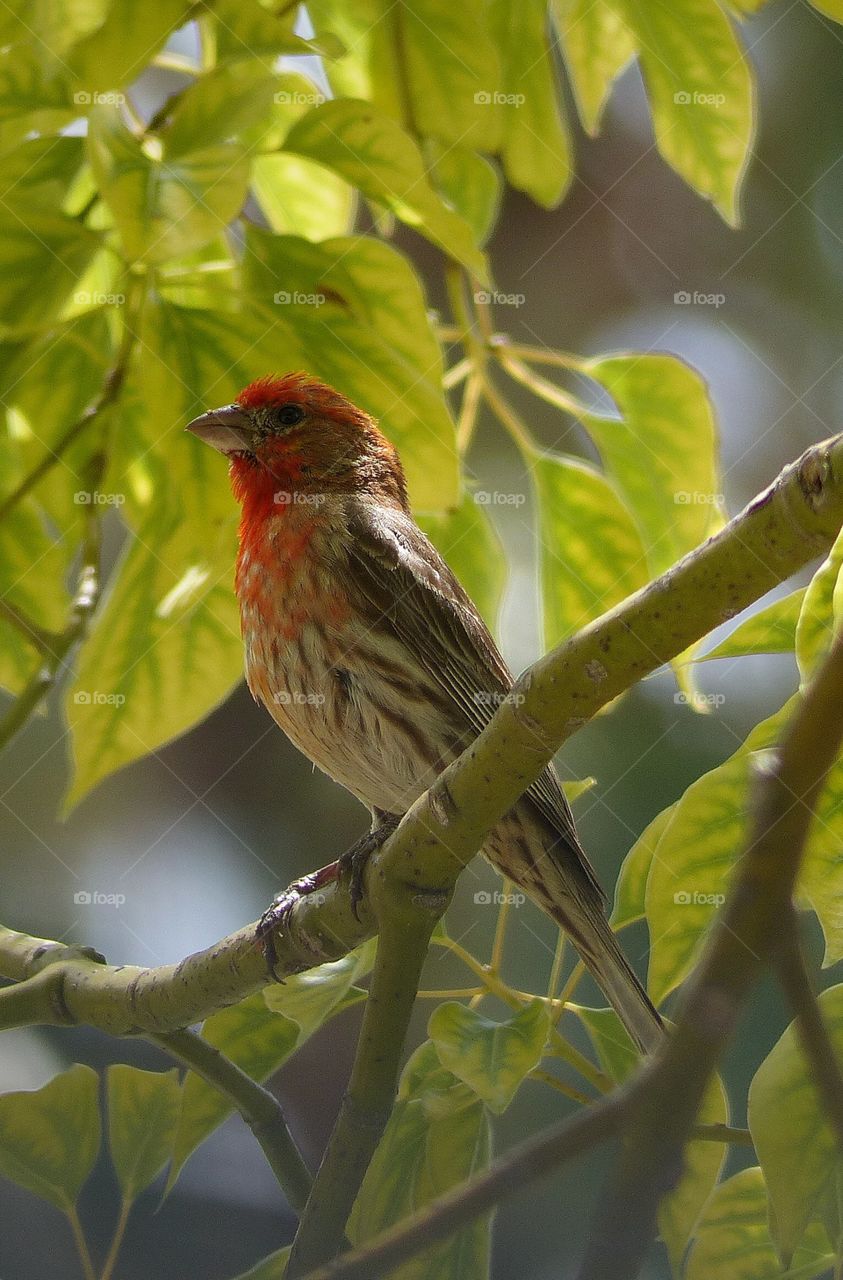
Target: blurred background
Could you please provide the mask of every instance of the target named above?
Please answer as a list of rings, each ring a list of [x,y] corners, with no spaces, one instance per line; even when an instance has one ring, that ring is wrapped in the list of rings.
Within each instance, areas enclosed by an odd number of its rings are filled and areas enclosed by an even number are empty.
[[[743,228],[733,232],[657,158],[638,70],[630,68],[617,85],[599,141],[577,135],[577,182],[561,208],[549,214],[511,195],[490,248],[497,288],[524,301],[497,309],[496,324],[515,338],[593,355],[623,348],[672,351],[698,368],[709,383],[721,427],[725,501],[732,514],[807,446],[840,428],[843,405],[843,41],[840,30],[798,0],[777,0],[743,28],[758,78],[760,129],[742,200]],[[55,816],[67,773],[66,739],[53,712],[35,722],[0,761],[0,836],[4,921],[32,933],[95,945],[113,962],[154,965],[176,960],[257,917],[275,892],[297,875],[330,861],[365,829],[366,815],[351,797],[311,768],[240,687],[199,729],[111,778],[63,824]],[[792,659],[757,657],[702,666],[702,691],[724,695],[714,714],[700,717],[676,699],[672,679],[659,674],[570,742],[560,766],[565,777],[597,776],[597,785],[576,804],[582,839],[610,892],[624,854],[652,816],[680,795],[689,782],[730,755],[752,725],[781,704],[797,683]],[[135,1212],[117,1271],[124,1280],[225,1280],[289,1239],[293,1222],[259,1149],[239,1119],[231,1119],[194,1155],[160,1212],[153,1191]],[[594,1196],[613,1154],[605,1150],[509,1202],[497,1216],[494,1276],[531,1280],[572,1275]],[[478,488],[525,492],[527,504],[491,509],[508,557],[509,577],[498,633],[504,654],[517,672],[541,653],[529,476],[499,427],[484,419],[469,459]],[[273,1084],[309,1160],[318,1160],[347,1078],[360,1007],[335,1018],[281,1071]],[[0,1278],[7,1280],[76,1275],[68,1229],[60,1215],[5,1180],[0,1183]],[[170,1064],[142,1042],[110,1042],[90,1031],[6,1033],[0,1072],[0,1090],[37,1087],[73,1059],[99,1066],[117,1058],[151,1068]],[[725,1063],[736,1125],[754,1068],[783,1030],[785,1015],[771,988],[759,990],[747,1015],[741,1043]],[[528,903],[511,914],[506,970],[523,988],[545,990],[556,939],[552,924]],[[477,889],[495,889],[495,873],[478,863],[462,878],[447,929],[486,959],[497,908],[475,904]],[[538,1083],[527,1082],[495,1130],[498,1150],[564,1114],[569,1103]],[[104,1167],[86,1188],[81,1207],[99,1257],[107,1246],[117,1206],[115,1189]],[[583,440],[552,408],[509,389],[545,445],[582,452]],[[404,231],[396,239],[429,279],[431,305],[447,313],[433,251]],[[439,950],[428,962],[427,987],[462,985],[465,974]],[[632,928],[624,944],[640,972],[646,971],[646,932]],[[423,1038],[432,1002],[419,1002],[412,1044]],[[77,894],[119,894],[120,906],[84,904]],[[720,304],[677,303],[675,294],[722,296]],[[669,1273],[657,1248],[647,1273],[655,1279]],[[751,1159],[737,1148],[729,1157],[732,1172]]]

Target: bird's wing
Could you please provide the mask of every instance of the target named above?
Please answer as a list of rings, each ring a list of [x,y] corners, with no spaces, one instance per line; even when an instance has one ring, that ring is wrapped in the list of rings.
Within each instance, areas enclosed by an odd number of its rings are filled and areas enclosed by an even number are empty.
[[[467,724],[479,734],[490,720],[502,695],[509,690],[514,680],[477,609],[428,538],[404,511],[357,498],[351,507],[348,520],[354,582],[378,612],[382,626],[389,629],[459,708]],[[526,792],[536,807],[577,856],[595,888],[603,895],[579,841],[571,811],[554,770],[550,766]]]

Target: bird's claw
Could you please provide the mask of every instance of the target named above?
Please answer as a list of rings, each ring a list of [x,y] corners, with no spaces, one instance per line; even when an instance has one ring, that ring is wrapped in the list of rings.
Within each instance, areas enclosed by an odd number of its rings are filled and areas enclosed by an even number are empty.
[[[337,862],[340,878],[349,877],[349,893],[354,917],[359,921],[358,905],[364,896],[364,876],[367,863],[372,854],[380,849],[399,824],[402,815],[382,814],[379,819],[378,825],[362,836],[347,850],[341,855]]]
[[[278,958],[273,937],[277,931],[284,928],[293,910],[301,899],[337,878],[338,872],[338,864],[334,863],[295,881],[275,897],[258,922],[255,932],[256,939],[261,947],[270,972],[276,981],[283,982],[283,977],[275,971]]]

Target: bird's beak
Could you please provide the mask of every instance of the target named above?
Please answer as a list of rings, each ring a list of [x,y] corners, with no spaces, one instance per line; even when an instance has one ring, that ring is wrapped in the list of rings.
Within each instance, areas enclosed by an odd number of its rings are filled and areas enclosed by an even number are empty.
[[[225,455],[236,453],[251,452],[253,441],[252,425],[246,413],[236,404],[230,404],[203,414],[191,421],[185,429]]]

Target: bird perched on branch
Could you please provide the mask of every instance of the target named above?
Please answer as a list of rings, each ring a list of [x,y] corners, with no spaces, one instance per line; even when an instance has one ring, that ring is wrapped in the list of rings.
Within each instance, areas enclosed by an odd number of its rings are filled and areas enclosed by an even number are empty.
[[[370,808],[374,826],[357,853],[377,848],[416,799],[485,727],[513,679],[475,606],[411,515],[400,457],[371,417],[330,387],[301,372],[263,378],[246,387],[234,403],[201,415],[187,429],[229,457],[233,493],[242,506],[236,576],[249,689],[303,753]],[[603,894],[577,836],[572,815],[554,769],[548,768],[492,832],[482,851],[495,867],[534,899],[564,929],[640,1049],[653,1050],[661,1035],[660,1019],[623,954],[606,918]]]

